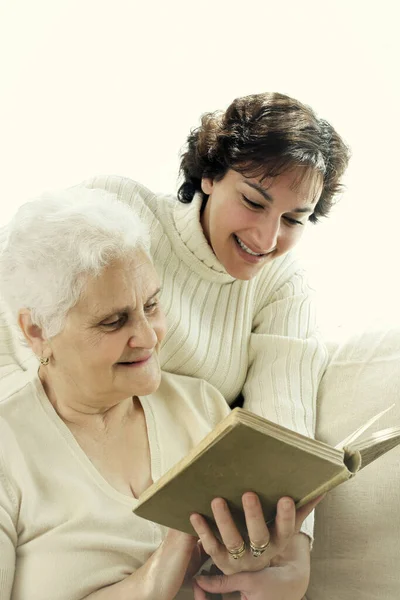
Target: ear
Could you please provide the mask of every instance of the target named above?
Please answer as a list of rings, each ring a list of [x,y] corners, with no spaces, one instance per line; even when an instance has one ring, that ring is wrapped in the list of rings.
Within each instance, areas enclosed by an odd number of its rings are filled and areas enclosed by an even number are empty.
[[[213,183],[214,183],[213,179],[209,178],[202,178],[201,183],[201,188],[204,194],[209,195],[212,193],[213,187]]]
[[[18,323],[23,334],[26,340],[33,351],[38,357],[51,357],[51,349],[49,346],[47,338],[44,336],[42,328],[32,322],[31,311],[28,309],[20,309],[18,316]]]

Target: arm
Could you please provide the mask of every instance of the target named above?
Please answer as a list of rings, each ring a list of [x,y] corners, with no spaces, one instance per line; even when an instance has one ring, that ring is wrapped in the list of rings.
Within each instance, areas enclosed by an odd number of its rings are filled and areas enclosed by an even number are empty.
[[[201,565],[201,559],[195,537],[170,529],[165,539],[153,555],[147,560],[145,564],[123,580],[86,596],[83,600],[154,600],[173,600],[184,582],[185,575],[187,571],[191,574],[195,573]]]
[[[270,420],[310,437],[314,437],[316,397],[319,383],[327,363],[327,351],[318,334],[312,292],[306,282],[303,272],[294,267],[291,275],[287,277],[271,291],[260,291],[260,297],[266,299],[258,301],[258,308],[253,323],[253,329],[250,339],[250,365],[243,391],[245,408]],[[302,531],[312,538],[313,530],[313,515],[309,516],[304,523]]]
[[[313,294],[307,283],[303,272],[295,269],[293,264],[293,274],[271,290],[260,290],[260,299],[254,316],[250,345],[249,369],[243,391],[245,408],[273,421],[310,437],[314,436],[316,398],[318,386],[327,362],[327,351],[318,333]]]

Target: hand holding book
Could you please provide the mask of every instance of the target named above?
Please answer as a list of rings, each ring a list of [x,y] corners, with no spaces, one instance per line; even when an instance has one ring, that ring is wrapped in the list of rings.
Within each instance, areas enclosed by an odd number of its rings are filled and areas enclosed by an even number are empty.
[[[295,504],[291,498],[282,498],[278,501],[276,518],[273,525],[267,526],[260,501],[256,493],[249,492],[242,495],[243,510],[247,529],[246,536],[242,535],[236,525],[227,503],[223,498],[214,498],[211,503],[211,508],[218,532],[216,536],[205,518],[196,512],[190,516],[190,521],[200,540],[204,551],[212,558],[213,562],[223,574],[228,575],[245,571],[248,572],[261,570],[269,565],[272,558],[283,553],[292,539],[299,531],[304,520],[311,512],[322,498],[320,497],[296,511]]]

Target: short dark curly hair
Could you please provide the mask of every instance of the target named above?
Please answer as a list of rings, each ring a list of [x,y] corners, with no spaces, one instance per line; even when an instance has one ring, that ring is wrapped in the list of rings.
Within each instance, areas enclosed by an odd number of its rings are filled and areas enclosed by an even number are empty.
[[[182,154],[180,172],[184,180],[178,191],[178,199],[185,204],[191,202],[195,193],[201,190],[201,181],[203,177],[221,180],[230,168],[248,176],[274,177],[299,166],[306,167],[304,173],[316,172],[322,175],[322,191],[310,221],[316,222],[321,216],[327,216],[342,188],[340,180],[346,169],[350,158],[349,148],[338,134],[328,122],[318,118],[312,109],[296,100],[280,93],[262,93],[235,99],[225,112],[221,111],[202,115],[201,126],[193,130],[188,137],[186,150]]]

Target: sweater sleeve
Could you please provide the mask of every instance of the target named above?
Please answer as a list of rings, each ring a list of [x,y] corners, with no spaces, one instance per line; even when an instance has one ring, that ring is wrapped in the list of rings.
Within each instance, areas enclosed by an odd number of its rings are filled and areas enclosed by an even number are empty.
[[[297,271],[275,291],[266,304],[256,314],[250,339],[250,357],[249,368],[243,391],[245,408],[272,421],[310,437],[314,437],[316,400],[318,386],[328,360],[327,351],[319,335],[316,324],[315,309],[312,294],[302,271]],[[301,530],[312,538],[313,526],[313,515],[309,515]]]
[[[310,437],[314,436],[316,398],[319,383],[327,363],[327,351],[318,333],[312,292],[307,283],[302,271],[297,271],[274,292],[265,304],[261,304],[254,317],[249,350],[249,367],[243,391],[245,408],[270,420]]]
[[[11,596],[14,578],[15,566],[15,551],[17,544],[17,534],[16,530],[17,512],[17,500],[13,492],[6,473],[2,452],[0,447],[0,558],[0,598],[3,600],[9,600]]]

